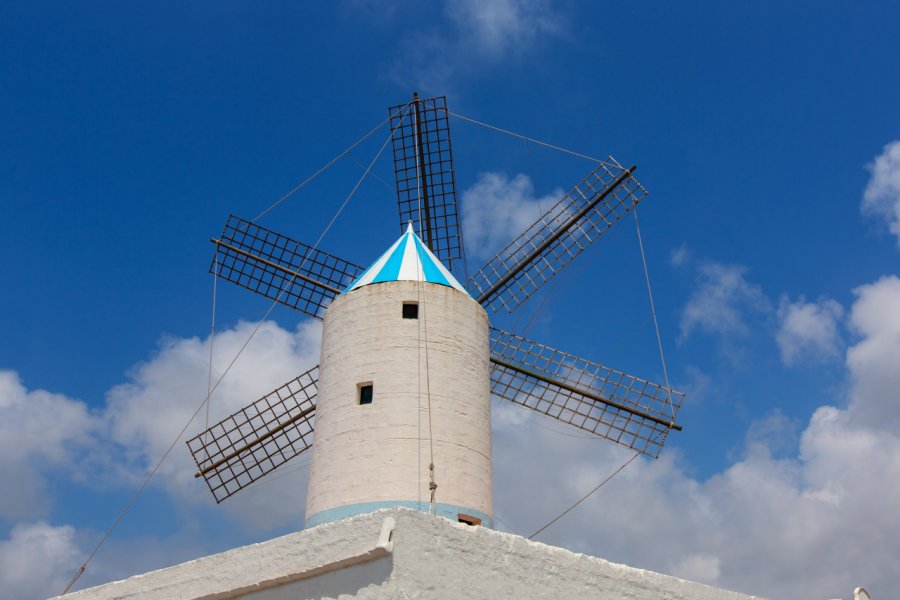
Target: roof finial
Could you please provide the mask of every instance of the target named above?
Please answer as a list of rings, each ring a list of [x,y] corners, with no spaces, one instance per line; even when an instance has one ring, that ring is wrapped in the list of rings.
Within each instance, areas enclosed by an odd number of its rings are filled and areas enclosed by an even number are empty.
[[[409,220],[408,222],[407,233],[414,233],[412,220]]]

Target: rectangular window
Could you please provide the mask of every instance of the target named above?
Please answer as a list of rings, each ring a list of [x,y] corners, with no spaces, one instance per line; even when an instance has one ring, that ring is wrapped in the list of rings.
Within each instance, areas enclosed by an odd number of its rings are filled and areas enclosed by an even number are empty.
[[[373,387],[372,383],[367,383],[363,384],[358,384],[358,404],[363,405],[367,405],[373,403]]]
[[[482,520],[476,517],[460,513],[458,515],[458,522],[466,524],[472,526],[478,526],[482,524]]]
[[[402,308],[402,318],[407,319],[418,319],[418,303],[414,302],[404,302]]]

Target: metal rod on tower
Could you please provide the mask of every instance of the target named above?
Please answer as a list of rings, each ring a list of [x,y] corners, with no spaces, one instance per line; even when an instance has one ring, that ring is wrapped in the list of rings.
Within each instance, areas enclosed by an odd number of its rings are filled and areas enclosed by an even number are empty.
[[[417,165],[418,175],[420,182],[421,193],[419,199],[424,217],[425,230],[422,232],[422,222],[419,223],[420,232],[424,234],[424,239],[426,246],[432,249],[432,238],[430,212],[428,197],[428,192],[427,179],[425,169],[424,142],[421,128],[420,107],[420,100],[417,91],[413,93],[414,112],[414,126],[417,143],[418,160]]]

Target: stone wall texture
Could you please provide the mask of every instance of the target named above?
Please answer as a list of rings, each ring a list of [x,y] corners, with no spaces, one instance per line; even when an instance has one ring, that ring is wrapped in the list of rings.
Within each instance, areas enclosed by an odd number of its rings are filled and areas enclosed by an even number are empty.
[[[340,517],[373,510],[371,503],[399,501],[429,505],[429,467],[433,446],[437,502],[471,509],[485,515],[492,516],[491,428],[489,377],[489,342],[487,315],[481,306],[466,294],[444,285],[407,281],[372,284],[340,296],[329,306],[324,321],[314,440],[307,500],[307,518],[341,507],[352,507]],[[358,385],[371,382],[375,394],[371,405],[358,405]],[[419,319],[403,319],[401,314],[403,302],[418,302]]]
[[[406,599],[533,599],[730,600],[751,600],[750,596],[618,564],[480,527],[471,527],[412,510],[398,508],[384,510],[320,526],[283,537],[71,594],[66,600],[162,600],[243,598],[257,600],[288,600],[320,598],[397,600]]]

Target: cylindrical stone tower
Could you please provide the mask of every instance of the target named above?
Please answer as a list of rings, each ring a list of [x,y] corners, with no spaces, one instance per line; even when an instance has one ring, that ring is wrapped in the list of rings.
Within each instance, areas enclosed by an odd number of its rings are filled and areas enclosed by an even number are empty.
[[[430,464],[434,464],[436,512],[453,520],[492,526],[492,492],[488,322],[486,313],[410,229],[352,285],[330,305],[325,315],[316,407],[314,442],[306,511],[308,527],[387,507],[400,506],[430,510]]]

